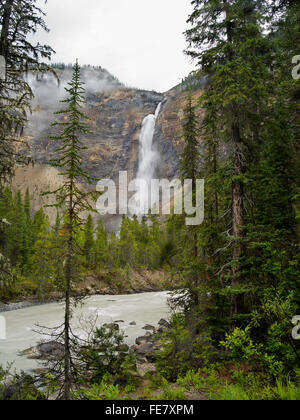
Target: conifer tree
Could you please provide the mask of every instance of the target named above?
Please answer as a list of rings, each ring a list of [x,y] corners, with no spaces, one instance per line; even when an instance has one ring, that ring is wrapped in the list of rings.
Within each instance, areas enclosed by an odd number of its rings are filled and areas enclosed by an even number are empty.
[[[65,260],[65,310],[64,333],[65,354],[64,355],[64,400],[70,400],[73,380],[72,375],[72,358],[70,344],[71,337],[70,324],[72,315],[71,306],[71,299],[72,285],[74,281],[75,242],[74,243],[76,229],[80,228],[83,223],[81,216],[82,212],[92,210],[90,202],[92,198],[91,194],[87,193],[80,188],[78,184],[83,182],[91,184],[93,180],[83,168],[83,163],[82,152],[86,149],[83,145],[79,135],[91,133],[87,123],[88,117],[82,112],[82,107],[85,102],[84,95],[84,84],[80,79],[80,68],[78,62],[76,62],[71,82],[66,89],[68,95],[67,99],[61,102],[66,105],[64,109],[55,113],[58,116],[64,117],[62,121],[56,122],[52,125],[62,129],[59,135],[50,137],[59,143],[57,150],[58,158],[52,162],[52,166],[60,168],[60,174],[65,180],[57,190],[45,194],[54,194],[57,198],[57,203],[53,206],[66,209],[67,222],[65,228],[65,234],[67,241],[67,246]]]
[[[193,104],[192,92],[188,92],[187,101],[184,111],[183,128],[183,135],[184,147],[181,156],[181,163],[180,167],[182,179],[187,179],[192,180],[192,192],[193,200],[195,200],[196,194],[196,183],[199,173],[200,158],[199,147],[199,124],[196,115],[196,108]],[[188,267],[189,286],[191,292],[192,304],[195,309],[199,304],[199,292],[198,288],[199,284],[199,256],[197,227],[193,226],[183,227],[186,233],[183,238],[186,250],[186,267]],[[181,217],[183,224],[185,220]]]
[[[59,235],[61,224],[59,211],[57,211],[56,215],[56,219],[54,229],[55,236],[58,237]]]
[[[21,191],[18,189],[14,202],[15,208],[14,217],[11,225],[10,232],[11,237],[15,239],[11,243],[10,254],[10,258],[13,265],[19,265],[21,268],[25,263],[28,250],[26,246],[26,219]]]
[[[231,239],[229,245],[232,249],[232,258],[221,269],[231,266],[232,315],[237,315],[243,312],[243,290],[245,278],[243,272],[243,259],[245,255],[244,227],[245,223],[245,185],[247,180],[246,175],[249,162],[249,148],[257,138],[257,134],[261,123],[261,116],[267,105],[269,70],[268,43],[262,35],[262,28],[263,16],[260,10],[264,2],[253,0],[246,2],[242,0],[194,0],[194,11],[188,21],[193,27],[185,33],[189,46],[187,54],[197,60],[202,74],[208,74],[210,78],[208,91],[204,94],[201,100],[202,105],[207,113],[206,119],[209,126],[214,130],[213,134],[216,139],[229,146],[231,154],[231,211],[232,219],[229,231]]]
[[[56,274],[55,268],[57,264],[53,248],[53,237],[51,233],[51,228],[49,218],[45,215],[41,221],[34,245],[30,257],[29,256],[30,275],[35,283],[37,283],[37,289],[38,295],[44,298],[48,296],[51,291],[53,290],[55,274]]]
[[[25,193],[24,204],[24,209],[27,220],[30,221],[31,219],[31,212],[30,197],[29,188],[27,188]]]
[[[94,261],[93,251],[94,249],[94,226],[93,222],[92,217],[93,216],[89,215],[85,225],[84,228],[84,256],[86,261],[86,265],[87,267],[91,267]]]
[[[200,155],[199,148],[199,123],[198,123],[195,110],[196,108],[193,104],[192,92],[188,92],[187,101],[184,111],[183,129],[183,133],[184,147],[181,156],[181,163],[180,168],[183,179],[192,179],[194,186],[199,172]]]
[[[34,45],[29,38],[33,34],[40,28],[48,32],[48,29],[43,19],[44,15],[42,11],[37,5],[37,0],[5,0],[0,2],[0,56],[4,57],[6,61],[6,79],[0,81],[0,186],[11,176],[15,163],[28,163],[30,160],[20,146],[20,137],[18,136],[27,122],[27,114],[30,110],[33,93],[24,75],[29,71],[39,72],[52,71],[49,65],[44,62],[51,58],[53,51],[49,46],[38,44]]]
[[[106,266],[108,262],[109,258],[108,249],[108,236],[106,231],[101,220],[99,220],[97,225],[96,232],[96,237],[94,246],[95,258],[95,263],[96,267],[98,270]]]
[[[21,140],[20,135],[27,121],[27,115],[31,108],[31,102],[33,98],[33,93],[29,84],[24,76],[29,70],[44,73],[52,70],[46,61],[50,59],[53,52],[50,46],[33,43],[29,38],[39,29],[49,31],[43,19],[44,14],[37,4],[37,0],[2,0],[0,4],[0,56],[4,57],[6,65],[5,79],[0,78],[0,195],[2,194],[4,185],[11,179],[16,164],[27,164],[33,160],[28,157],[28,152],[24,150],[25,142]],[[8,262],[5,267],[2,278],[7,272]]]

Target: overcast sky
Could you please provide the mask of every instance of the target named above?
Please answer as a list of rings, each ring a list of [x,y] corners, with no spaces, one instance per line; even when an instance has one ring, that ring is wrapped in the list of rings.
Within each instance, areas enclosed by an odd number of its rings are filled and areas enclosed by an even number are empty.
[[[186,21],[191,11],[191,0],[49,0],[45,6],[43,0],[38,0],[42,8],[47,14],[46,21],[51,33],[37,32],[38,41],[52,45],[57,54],[53,58],[54,62],[73,63],[77,57],[81,64],[100,65],[119,78],[121,82],[133,87],[164,92],[178,84],[194,68],[190,61],[183,53],[186,43],[183,33],[187,27]]]

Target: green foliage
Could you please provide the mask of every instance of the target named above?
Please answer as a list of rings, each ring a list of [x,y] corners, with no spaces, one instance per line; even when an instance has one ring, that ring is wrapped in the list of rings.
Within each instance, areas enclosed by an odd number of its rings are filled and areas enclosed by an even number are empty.
[[[189,92],[186,106],[184,110],[183,130],[184,148],[181,157],[181,166],[180,168],[183,179],[190,179],[194,181],[197,177],[199,170],[199,160],[200,156],[199,147],[199,129],[196,114],[196,108],[193,104],[193,100],[191,92]]]
[[[185,394],[184,390],[179,388],[175,388],[170,385],[166,383],[167,384],[164,384],[162,393],[159,394],[157,398],[157,400],[170,401],[174,401],[178,400],[181,401],[185,400]]]
[[[297,54],[292,33],[297,39],[300,11],[299,2],[279,2],[274,9],[269,2],[252,0],[246,4],[243,0],[231,2],[195,0],[189,20],[191,27],[186,33],[188,44],[187,54],[197,61],[198,71],[192,76],[199,79],[206,77],[206,90],[200,94],[199,105],[204,115],[198,134],[195,130],[194,119],[195,111],[189,98],[186,109],[183,129],[185,141],[182,165],[185,173],[192,174],[195,160],[186,161],[189,139],[196,140],[197,134],[201,139],[201,153],[198,159],[200,174],[205,180],[205,222],[191,232],[186,227],[182,218],[174,216],[169,217],[166,246],[164,250],[174,272],[182,278],[183,294],[173,302],[184,309],[187,330],[201,337],[204,324],[211,335],[214,347],[219,348],[219,343],[226,337],[226,347],[232,352],[227,356],[238,362],[252,364],[254,369],[261,368],[273,377],[294,375],[299,363],[299,351],[291,336],[291,320],[299,311],[299,279],[299,224],[295,215],[299,210],[299,148],[296,141],[299,136],[298,118],[299,82],[292,79],[291,70],[286,64],[291,62],[291,56]],[[198,313],[199,325],[195,324],[195,313]],[[169,344],[169,357],[174,357]],[[178,331],[178,336],[183,337],[183,331]],[[179,337],[172,337],[174,344]]]
[[[4,369],[0,366],[0,400],[13,401],[41,401],[46,400],[46,397],[41,390],[36,387],[36,382],[34,377],[24,372],[11,374],[10,368]]]
[[[0,55],[6,59],[6,79],[0,81],[0,157],[0,191],[13,175],[16,164],[27,164],[33,160],[27,156],[26,143],[20,136],[27,122],[27,115],[31,110],[31,104],[33,97],[33,92],[24,74],[28,74],[29,66],[35,72],[44,73],[52,70],[46,61],[50,60],[53,50],[47,45],[33,44],[33,34],[39,29],[49,31],[43,19],[44,13],[37,4],[37,0],[25,0],[21,2],[14,0],[6,0],[0,2]]]
[[[262,345],[256,346],[250,336],[250,328],[247,327],[244,331],[238,328],[235,329],[232,334],[226,334],[226,341],[219,343],[223,346],[231,351],[231,356],[234,361],[246,362],[255,366],[258,362],[261,356]]]
[[[59,290],[63,274],[62,261],[60,257],[61,252],[61,240],[57,226],[51,228],[49,219],[42,208],[33,215],[30,210],[31,204],[29,191],[26,192],[24,202],[19,190],[15,195],[7,188],[6,188],[0,201],[0,218],[6,216],[6,222],[3,226],[2,236],[3,240],[0,244],[0,252],[3,256],[2,263],[8,265],[12,265],[11,269],[6,271],[11,275],[5,276],[6,284],[2,283],[1,296],[12,295],[15,293],[30,294],[36,294],[40,297],[46,298],[54,288]]]
[[[163,345],[163,349],[157,352],[157,369],[160,375],[168,380],[175,381],[178,377],[183,375],[191,369],[205,366],[210,363],[211,351],[210,339],[206,333],[192,334],[189,328],[187,328],[186,321],[181,315],[178,315],[173,318],[172,324],[172,328],[164,334],[162,341]]]
[[[91,264],[92,260],[92,253],[94,246],[94,229],[92,217],[93,216],[89,215],[85,225],[83,235],[84,233],[84,240],[83,253],[85,257],[86,261],[86,265],[87,267]]]
[[[95,384],[90,388],[88,390],[84,389],[80,390],[74,394],[75,398],[79,400],[88,400],[92,401],[107,400],[111,401],[114,400],[118,400],[120,396],[120,391],[118,385],[115,386],[111,384],[107,384],[104,380],[100,385]]]
[[[196,371],[192,370],[187,372],[185,376],[177,378],[177,384],[187,390],[193,389],[199,392],[205,392],[209,393],[212,389],[216,387],[219,382],[218,376],[215,370],[207,368]]]
[[[224,366],[220,367],[212,365],[208,368],[201,369],[197,371],[190,371],[184,376],[177,379],[177,384],[186,391],[199,392],[205,399],[214,400],[233,400],[237,401],[242,400],[300,400],[299,389],[300,382],[296,379],[293,383],[288,377],[272,381],[269,376],[259,372],[255,372],[243,369],[239,369],[236,365],[231,371],[224,370]]]
[[[124,334],[114,327],[110,328],[104,326],[94,332],[89,344],[87,348],[81,349],[79,357],[81,358],[85,366],[85,371],[91,373],[91,381],[95,383],[100,383],[105,375],[122,375],[126,383],[130,378],[132,373],[135,369],[135,360],[132,354],[129,354],[129,347],[124,342]]]
[[[31,211],[32,205],[32,198],[28,189],[23,197],[20,191],[14,194],[10,189],[6,188],[0,201],[1,236],[0,241],[0,252],[2,256],[3,272],[6,266],[8,275],[3,277],[1,294],[8,296],[19,293],[25,294],[35,294],[42,298],[47,298],[54,292],[62,292],[64,288],[64,262],[68,236],[67,230],[68,222],[66,214],[58,211],[54,225],[50,226],[50,221],[43,208],[35,212]],[[120,237],[107,233],[100,219],[95,227],[92,215],[89,215],[81,229],[75,228],[73,233],[78,252],[74,256],[73,270],[77,279],[88,273],[99,273],[105,275],[107,282],[111,282],[111,287],[121,289],[130,278],[133,269],[158,269],[166,263],[166,241],[168,225],[161,224],[156,217],[151,217],[149,222],[145,217],[140,223],[136,218],[132,220],[124,218],[122,225]],[[14,276],[10,268],[12,264]]]
[[[285,319],[280,317],[280,312],[272,315],[280,318],[281,322],[274,321],[269,324],[268,332],[263,344],[255,341],[251,338],[251,328],[249,327],[243,330],[236,328],[231,334],[227,334],[226,340],[220,343],[224,347],[230,351],[230,358],[239,364],[243,362],[253,366],[253,370],[263,370],[276,379],[287,375],[291,375],[295,376],[297,367],[299,368],[299,357],[296,349],[293,345],[290,335],[291,333],[290,320],[282,321]],[[264,322],[269,322],[265,311]],[[273,309],[277,304],[270,304]],[[271,307],[267,304],[268,310]],[[255,336],[255,331],[252,335]]]
[[[258,382],[252,381],[252,384],[242,385],[238,383],[232,384],[227,384],[219,388],[219,389],[212,393],[211,399],[216,400],[232,400],[237,401],[241,400],[248,401],[272,400],[285,401],[293,401],[300,400],[300,387],[288,380],[284,384],[281,380],[277,380],[275,386],[271,385],[263,385]]]

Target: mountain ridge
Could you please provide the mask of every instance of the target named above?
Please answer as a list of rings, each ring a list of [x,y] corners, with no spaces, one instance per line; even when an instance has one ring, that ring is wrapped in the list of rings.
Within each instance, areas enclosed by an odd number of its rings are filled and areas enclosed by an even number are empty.
[[[157,120],[154,137],[154,143],[161,157],[157,175],[161,178],[173,179],[179,175],[180,154],[182,149],[182,129],[183,109],[185,105],[187,94],[186,90],[176,87],[165,93],[136,89],[127,87],[101,68],[97,69],[87,66],[82,69],[82,76],[86,89],[86,105],[83,110],[90,117],[91,134],[86,136],[81,140],[88,149],[83,153],[84,161],[84,167],[94,178],[118,180],[119,171],[127,171],[130,180],[136,177],[139,158],[139,138],[143,121],[146,116],[155,112],[157,105],[162,101],[162,108]],[[37,210],[45,203],[44,198],[39,196],[42,191],[55,188],[59,185],[58,171],[49,167],[49,163],[55,156],[56,143],[48,137],[57,133],[57,128],[51,127],[51,123],[57,118],[52,114],[63,106],[58,102],[64,98],[64,89],[71,77],[71,68],[57,69],[61,81],[59,86],[52,75],[42,79],[30,77],[30,82],[35,94],[35,99],[33,103],[33,112],[24,133],[25,139],[29,146],[29,154],[35,161],[35,167],[18,168],[14,182],[14,188],[23,191],[29,186],[33,201],[33,211]],[[192,92],[195,99],[201,94],[199,89]],[[50,218],[54,219],[54,214],[50,212]]]

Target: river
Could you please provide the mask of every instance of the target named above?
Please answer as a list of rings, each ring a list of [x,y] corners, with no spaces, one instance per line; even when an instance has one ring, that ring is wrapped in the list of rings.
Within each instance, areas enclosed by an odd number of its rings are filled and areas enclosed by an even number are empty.
[[[169,310],[167,302],[169,296],[169,292],[155,292],[153,293],[144,293],[135,295],[103,296],[95,296],[85,299],[83,305],[74,310],[73,325],[75,330],[78,332],[80,328],[80,324],[79,319],[97,317],[97,324],[99,325],[106,323],[118,321],[125,321],[119,323],[120,327],[126,334],[126,344],[133,345],[137,337],[146,333],[143,328],[147,323],[156,326],[160,319],[169,317]],[[35,345],[45,338],[36,332],[38,325],[49,327],[55,327],[61,324],[63,320],[64,308],[63,303],[51,303],[44,305],[31,307],[4,313],[0,313],[0,317],[4,317],[6,324],[6,340],[0,340],[0,365],[4,366],[8,363],[14,363],[13,367],[18,371],[34,369],[38,366],[38,362],[34,360],[29,360],[22,356],[18,356],[19,352]],[[137,325],[130,325],[133,321]]]

